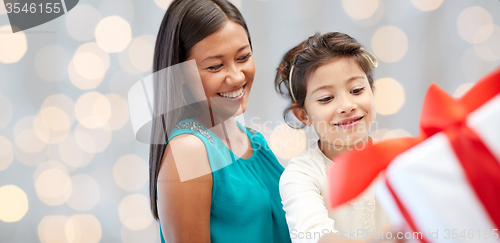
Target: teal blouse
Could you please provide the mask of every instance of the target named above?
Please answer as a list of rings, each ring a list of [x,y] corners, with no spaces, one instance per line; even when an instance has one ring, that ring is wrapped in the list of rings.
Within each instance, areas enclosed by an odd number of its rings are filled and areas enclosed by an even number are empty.
[[[252,145],[253,153],[251,157],[247,159],[238,158],[228,148],[215,134],[195,120],[187,119],[177,124],[168,140],[182,134],[193,134],[204,142],[212,172],[213,182],[212,193],[210,223],[211,243],[235,242],[270,243],[292,242],[291,241],[279,192],[279,180],[284,169],[270,149],[263,135],[251,129],[245,128],[237,122],[238,127],[247,134]],[[161,242],[165,243],[160,225]]]

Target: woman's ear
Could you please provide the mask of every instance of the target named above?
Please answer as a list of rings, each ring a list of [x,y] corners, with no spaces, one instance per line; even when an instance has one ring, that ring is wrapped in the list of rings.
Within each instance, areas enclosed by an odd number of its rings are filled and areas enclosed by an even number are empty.
[[[311,122],[308,116],[306,111],[302,108],[292,108],[292,111],[296,118],[302,123],[307,126],[311,126],[312,123]]]

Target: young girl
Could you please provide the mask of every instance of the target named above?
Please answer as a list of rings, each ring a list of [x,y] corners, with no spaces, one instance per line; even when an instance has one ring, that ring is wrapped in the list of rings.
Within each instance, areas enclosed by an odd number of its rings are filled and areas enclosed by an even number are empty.
[[[234,117],[245,111],[254,77],[255,69],[249,33],[244,20],[237,8],[225,0],[174,0],[166,12],[158,33],[154,56],[154,69],[155,75],[152,135],[152,143],[150,153],[150,185],[151,207],[154,217],[160,221],[161,242],[291,242],[279,194],[278,184],[283,168],[269,148],[263,136],[245,128],[235,121]]]
[[[286,53],[278,69],[275,82],[278,92],[290,98],[292,104],[284,113],[285,121],[290,110],[304,126],[313,126],[319,137],[318,141],[297,157],[290,160],[280,180],[280,192],[291,237],[293,242],[316,242],[322,237],[331,239],[333,235],[323,235],[338,232],[335,236],[342,239],[349,238],[365,239],[382,226],[386,226],[389,222],[374,198],[372,187],[356,199],[332,212],[328,211],[325,205],[326,168],[336,156],[345,151],[364,148],[373,142],[367,133],[376,116],[373,91],[372,68],[377,67],[377,60],[371,53],[363,49],[357,41],[346,34],[336,33],[316,34]]]

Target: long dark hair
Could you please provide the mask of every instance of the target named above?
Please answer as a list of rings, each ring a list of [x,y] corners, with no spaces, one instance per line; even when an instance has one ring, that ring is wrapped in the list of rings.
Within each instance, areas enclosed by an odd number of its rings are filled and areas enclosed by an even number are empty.
[[[153,72],[158,73],[162,70],[185,61],[190,56],[192,47],[197,43],[218,30],[229,20],[233,21],[241,25],[246,31],[251,46],[250,37],[246,23],[238,9],[226,0],[174,0],[170,5],[164,16],[157,36],[154,54]],[[169,112],[167,117],[166,112],[168,108],[179,107],[179,103],[186,99],[186,94],[181,82],[177,82],[173,79],[156,78],[154,82],[154,97],[149,164],[150,183],[149,187],[150,193],[150,204],[153,216],[158,220],[157,201],[156,195],[158,175],[168,134],[183,117],[182,111]]]
[[[373,76],[371,63],[361,48],[362,46],[353,38],[346,34],[337,32],[330,32],[323,34],[317,33],[293,48],[285,54],[277,70],[275,81],[275,87],[277,92],[291,101],[290,105],[284,110],[283,115],[284,120],[290,127],[298,129],[303,127],[304,125],[297,126],[287,118],[289,113],[293,108],[304,108],[304,104],[307,92],[307,80],[317,68],[329,62],[335,58],[353,58],[366,75],[371,89],[373,90]],[[292,65],[294,66],[292,78],[292,91],[296,100],[294,102],[290,91],[289,78]]]

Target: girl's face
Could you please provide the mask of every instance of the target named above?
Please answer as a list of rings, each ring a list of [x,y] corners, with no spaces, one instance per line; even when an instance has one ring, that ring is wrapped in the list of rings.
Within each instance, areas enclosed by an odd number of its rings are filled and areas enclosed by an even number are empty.
[[[205,94],[208,99],[214,113],[228,113],[227,107],[232,106],[230,115],[238,115],[244,112],[247,106],[249,93],[253,82],[255,71],[254,62],[250,45],[246,31],[242,26],[232,21],[228,21],[221,29],[215,32],[194,45],[188,60],[195,59]]]
[[[368,130],[375,119],[376,113],[373,93],[365,74],[353,58],[340,58],[333,61],[320,67],[311,75],[307,81],[307,92],[303,111],[297,113],[300,120],[307,125],[313,125],[319,136],[322,141],[332,145],[342,147],[356,144],[361,141],[365,141],[368,136]]]

